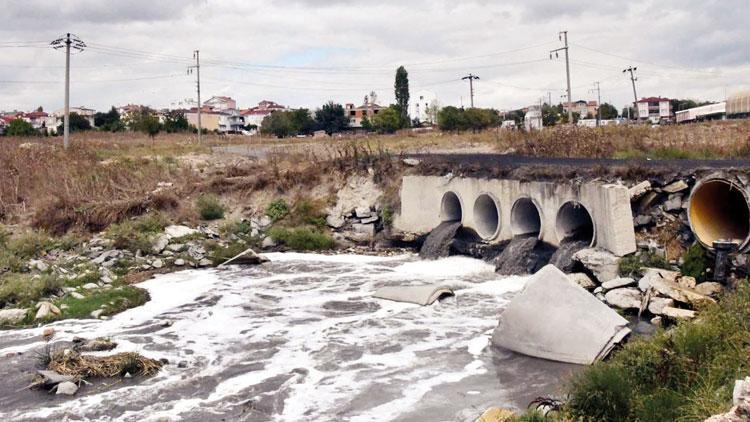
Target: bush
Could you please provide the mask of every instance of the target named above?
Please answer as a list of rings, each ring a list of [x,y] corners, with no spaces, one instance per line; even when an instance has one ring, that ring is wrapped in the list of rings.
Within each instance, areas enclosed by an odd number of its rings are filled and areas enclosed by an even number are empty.
[[[272,219],[273,221],[277,221],[286,216],[289,212],[289,207],[284,199],[277,199],[270,203],[266,210],[266,215]]]
[[[333,239],[328,235],[306,227],[298,228],[272,227],[268,233],[270,237],[292,249],[297,250],[323,250],[332,248],[334,244]]]
[[[247,250],[249,246],[244,242],[234,242],[224,247],[215,244],[209,247],[209,256],[214,265],[218,266],[219,265]]]
[[[63,285],[62,280],[52,275],[43,274],[38,276],[33,276],[26,274],[10,273],[0,277],[0,308],[8,306],[18,306],[25,307],[32,306],[41,298],[58,292]]]
[[[634,340],[615,352],[609,361],[596,364],[576,376],[570,384],[570,399],[564,410],[572,417],[587,420],[636,420],[651,421],[674,420],[703,420],[710,415],[727,411],[731,405],[733,380],[746,376],[750,368],[750,288],[745,280],[734,294],[724,296],[719,304],[712,304],[701,310],[700,318],[693,321],[680,323],[674,330],[657,332],[652,338]]]
[[[683,263],[680,269],[683,275],[694,277],[699,283],[705,281],[706,281],[707,269],[711,267],[711,261],[706,254],[704,248],[700,245],[696,243],[688,248],[686,252],[683,256]]]
[[[644,252],[638,255],[634,254],[623,257],[618,264],[618,269],[621,276],[626,277],[637,277],[642,276],[642,268],[646,267],[650,268],[673,269],[669,263],[663,256],[650,252]]]
[[[223,218],[225,213],[225,208],[217,196],[209,194],[203,194],[196,200],[196,205],[200,215],[203,220],[215,220]]]
[[[107,230],[105,236],[114,242],[114,247],[135,252],[139,250],[144,251],[150,250],[157,234],[161,233],[167,223],[163,216],[159,214],[147,215],[139,219],[129,220],[116,224],[112,224]]]

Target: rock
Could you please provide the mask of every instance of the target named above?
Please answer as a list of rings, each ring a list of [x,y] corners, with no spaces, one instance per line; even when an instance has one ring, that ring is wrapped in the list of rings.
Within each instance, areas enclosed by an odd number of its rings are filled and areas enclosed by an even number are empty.
[[[168,235],[164,234],[162,235],[161,235],[156,239],[152,245],[152,249],[154,253],[158,254],[164,251],[167,246],[168,246],[170,237]]]
[[[724,291],[724,287],[720,283],[714,282],[706,282],[695,285],[695,291],[706,296],[715,297],[720,295]]]
[[[264,238],[261,244],[262,249],[267,249],[272,248],[277,246],[277,242],[271,237],[269,236],[265,238]]]
[[[355,215],[356,217],[361,219],[371,217],[372,213],[369,207],[357,207],[355,210]]]
[[[590,290],[594,289],[597,287],[595,282],[588,275],[584,273],[573,273],[567,275],[568,279],[572,282],[579,285],[585,289]]]
[[[40,384],[48,388],[50,388],[64,382],[72,382],[76,379],[72,376],[66,375],[62,375],[54,371],[48,370],[37,370],[37,378]]]
[[[676,283],[680,275],[679,272],[662,269],[654,268],[645,268],[643,277],[638,281],[638,287],[644,292],[649,289],[652,285],[652,281],[656,279],[664,279]]]
[[[107,275],[103,275],[100,279],[101,282],[106,284],[110,284],[113,282],[112,278]]]
[[[635,280],[631,278],[615,278],[615,279],[602,283],[601,287],[605,290],[611,290],[631,286],[636,284]]]
[[[649,269],[639,283],[639,289],[644,290],[643,286],[647,285],[663,296],[669,297],[679,302],[693,305],[697,305],[707,303],[715,303],[715,300],[692,289],[680,286],[675,280],[678,278],[673,275],[680,273],[663,270],[653,269]],[[661,276],[663,273],[666,277]]]
[[[605,282],[614,279],[618,277],[618,270],[620,258],[609,252],[598,248],[588,248],[576,252],[573,256],[573,260],[580,262],[586,268],[591,271],[599,282]]]
[[[683,309],[672,307],[663,307],[662,315],[676,320],[687,320],[695,318],[695,311]]]
[[[345,219],[341,216],[332,215],[328,215],[326,218],[326,224],[330,227],[335,228],[333,229],[338,229],[344,226],[345,222]]]
[[[662,327],[663,325],[663,320],[661,316],[654,316],[650,321],[651,324],[657,327]]]
[[[258,220],[258,224],[259,228],[264,229],[270,226],[273,222],[273,221],[269,216],[265,215]]]
[[[184,361],[180,361],[177,366],[179,367],[177,368],[187,368],[188,364],[188,362],[183,360]]]
[[[103,309],[97,309],[99,310],[92,311],[90,314],[91,317],[95,319],[99,319],[102,315],[104,311]]]
[[[672,183],[662,188],[662,191],[668,193],[674,193],[682,191],[688,189],[689,185],[683,180],[679,180],[677,181]]]
[[[54,328],[50,327],[46,328],[45,328],[42,333],[42,337],[47,341],[51,340],[54,336],[55,335],[55,331]]]
[[[77,292],[71,292],[70,295],[74,298],[80,300],[84,299],[86,297],[82,294]]]
[[[373,237],[375,234],[375,228],[374,224],[353,224],[352,227],[355,233],[358,233],[366,235],[369,237]]]
[[[188,246],[188,250],[187,252],[190,257],[194,259],[199,260],[201,259],[205,256],[206,252],[205,248],[201,245],[197,244],[193,244]]]
[[[185,244],[181,243],[175,243],[167,245],[166,249],[169,251],[174,252],[181,252],[185,250]]]
[[[14,308],[9,309],[4,309],[0,310],[0,325],[11,325],[19,323],[26,317],[27,311],[26,309]]]
[[[30,260],[28,263],[29,268],[35,269],[39,271],[40,272],[45,272],[49,270],[49,265],[44,262],[40,260]]]
[[[82,286],[83,289],[90,290],[98,289],[99,287],[97,284],[93,283],[87,283]]]
[[[608,291],[605,295],[606,302],[615,307],[621,309],[639,309],[642,302],[642,293],[636,288],[621,288]]]
[[[70,381],[65,381],[58,384],[56,388],[56,395],[66,395],[71,396],[77,393],[79,387],[74,383]]]
[[[49,302],[41,302],[37,304],[38,310],[36,314],[35,319],[46,319],[51,317],[61,315],[61,312],[59,308],[53,304]]]
[[[737,406],[750,406],[750,375],[743,380],[736,380],[733,390],[733,404]]]
[[[515,420],[516,416],[514,412],[510,410],[496,407],[491,407],[484,412],[475,422],[510,422]]]
[[[650,215],[645,215],[641,214],[634,218],[634,226],[637,227],[641,227],[648,226],[652,224],[653,224],[653,217]]]
[[[420,164],[420,160],[412,158],[406,158],[401,161],[405,164],[405,165],[413,167],[418,165]]]
[[[664,311],[662,310],[666,307],[675,307],[675,300],[668,298],[656,297],[652,297],[649,301],[648,308],[647,308],[650,313],[656,315],[663,315]]]
[[[204,258],[199,261],[198,264],[201,267],[208,267],[213,265],[213,263],[211,260]]]
[[[360,223],[363,224],[369,224],[377,222],[379,220],[379,216],[375,214],[372,215],[372,216],[368,218],[364,218],[360,220]]]
[[[669,198],[664,203],[664,210],[668,212],[677,212],[681,211],[682,207],[682,194],[674,194],[669,196]]]
[[[91,340],[79,337],[75,337],[72,341],[74,345],[74,350],[81,352],[86,352],[107,351],[112,350],[116,348],[118,344],[112,341],[108,338],[101,337]]]
[[[199,231],[182,225],[172,225],[168,226],[164,229],[164,233],[171,238],[179,238],[195,234],[200,233]]]
[[[659,196],[657,192],[650,191],[641,198],[639,202],[638,208],[641,212],[647,210],[652,206]]]
[[[221,264],[220,266],[227,265],[258,265],[270,261],[266,257],[258,255],[256,252],[251,249],[248,249],[243,252]]]
[[[349,240],[347,238],[344,234],[338,233],[336,232],[332,234],[332,236],[335,245],[337,249],[347,249],[355,246],[355,244]]]
[[[180,267],[185,265],[186,264],[184,259],[179,258],[175,260],[174,263],[175,266],[180,266]]]
[[[629,188],[629,193],[631,201],[639,198],[652,189],[650,181],[647,180]]]
[[[694,289],[696,286],[697,281],[694,277],[688,276],[681,276],[677,278],[677,283],[682,287],[690,289]]]
[[[151,264],[154,268],[158,269],[163,268],[164,264],[163,260],[159,259],[155,259]]]

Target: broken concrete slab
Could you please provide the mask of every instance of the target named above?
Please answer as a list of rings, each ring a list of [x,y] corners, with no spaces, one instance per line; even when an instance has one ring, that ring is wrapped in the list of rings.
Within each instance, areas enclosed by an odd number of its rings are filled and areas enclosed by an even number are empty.
[[[423,306],[432,304],[439,299],[448,296],[455,296],[454,292],[450,287],[439,284],[428,284],[430,285],[412,286],[388,286],[377,289],[373,294],[373,297],[381,299],[390,300],[400,302],[412,303]]]
[[[612,253],[602,249],[596,248],[589,248],[578,251],[573,257],[574,260],[579,262],[592,273],[600,283],[606,282],[617,278],[619,273],[619,266],[620,258]]]
[[[496,346],[531,356],[558,361],[581,364],[592,364],[608,355],[614,346],[630,333],[627,321],[584,289],[570,281],[565,274],[552,265],[547,265],[534,275],[527,283],[524,289],[512,300],[500,316],[498,326],[493,332],[492,343]],[[540,310],[544,310],[545,317],[540,319]]]
[[[668,298],[654,297],[650,299],[647,309],[650,313],[656,315],[663,315],[663,311],[665,307],[674,307],[676,302],[672,299]]]
[[[639,283],[639,288],[643,291],[649,288],[662,295],[683,303],[694,305],[709,303],[715,303],[715,300],[692,289],[681,286],[677,281],[680,276],[678,272],[656,269],[648,269]]]
[[[683,180],[678,180],[662,188],[662,191],[668,193],[675,193],[680,192],[689,188],[689,185]]]
[[[610,305],[620,309],[639,309],[643,299],[640,290],[636,288],[620,288],[608,291],[605,295],[605,299]]]
[[[693,319],[696,315],[695,311],[683,309],[672,307],[663,307],[662,315],[676,320],[686,320]]]
[[[647,180],[629,188],[629,193],[631,200],[637,199],[639,198],[652,189],[650,181]]]
[[[620,277],[622,278],[616,278],[609,281],[605,282],[601,285],[604,290],[611,290],[631,286],[636,284],[635,280],[631,278],[626,278]]]

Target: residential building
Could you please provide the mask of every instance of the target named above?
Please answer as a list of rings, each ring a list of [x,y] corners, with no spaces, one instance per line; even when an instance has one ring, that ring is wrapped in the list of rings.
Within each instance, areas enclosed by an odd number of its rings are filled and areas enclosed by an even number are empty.
[[[41,111],[33,111],[35,112],[24,113],[23,119],[31,124],[35,129],[40,130],[46,128],[46,124],[49,116],[47,112]]]
[[[222,96],[214,96],[204,102],[203,106],[211,108],[212,110],[219,111],[236,110],[237,106],[236,101],[230,97]]]
[[[637,107],[638,119],[641,121],[650,121],[655,124],[657,124],[661,122],[670,120],[672,116],[671,104],[670,99],[658,97],[646,97],[648,98],[643,98],[637,102]]]
[[[241,111],[241,116],[243,117],[245,126],[254,125],[260,127],[263,119],[275,111],[284,111],[288,108],[272,101],[264,100],[259,102],[257,106],[250,108]]]
[[[385,108],[369,100],[369,99],[366,95],[362,106],[356,107],[353,103],[349,103],[344,106],[346,115],[349,119],[349,126],[352,128],[362,128],[362,120],[366,115],[371,123],[373,119],[381,110]]]
[[[589,101],[579,100],[572,103],[572,109],[573,113],[578,113],[583,120],[589,115],[593,117],[597,116],[598,110],[598,105],[597,101]],[[563,103],[563,109],[566,114],[571,107],[568,103]]]
[[[220,124],[219,122],[221,113],[205,106],[201,108],[201,128],[210,132],[219,131]],[[198,127],[198,107],[193,107],[184,114],[190,126]]]
[[[218,127],[218,131],[221,133],[241,133],[245,127],[245,123],[243,117],[239,111],[235,109],[227,109],[220,112],[219,116]]]
[[[434,124],[437,122],[437,112],[439,109],[439,103],[436,94],[430,91],[422,90],[416,93],[415,93],[409,105],[409,114],[412,119],[418,121],[419,123]]]

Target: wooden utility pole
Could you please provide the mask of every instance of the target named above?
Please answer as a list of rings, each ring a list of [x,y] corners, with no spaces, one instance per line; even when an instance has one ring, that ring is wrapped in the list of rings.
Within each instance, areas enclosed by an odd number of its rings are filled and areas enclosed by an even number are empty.
[[[471,108],[474,108],[474,98],[473,81],[477,80],[481,79],[477,76],[470,73],[466,76],[461,79],[463,80],[467,80],[469,81],[470,89],[470,95],[471,101],[470,99]]]

